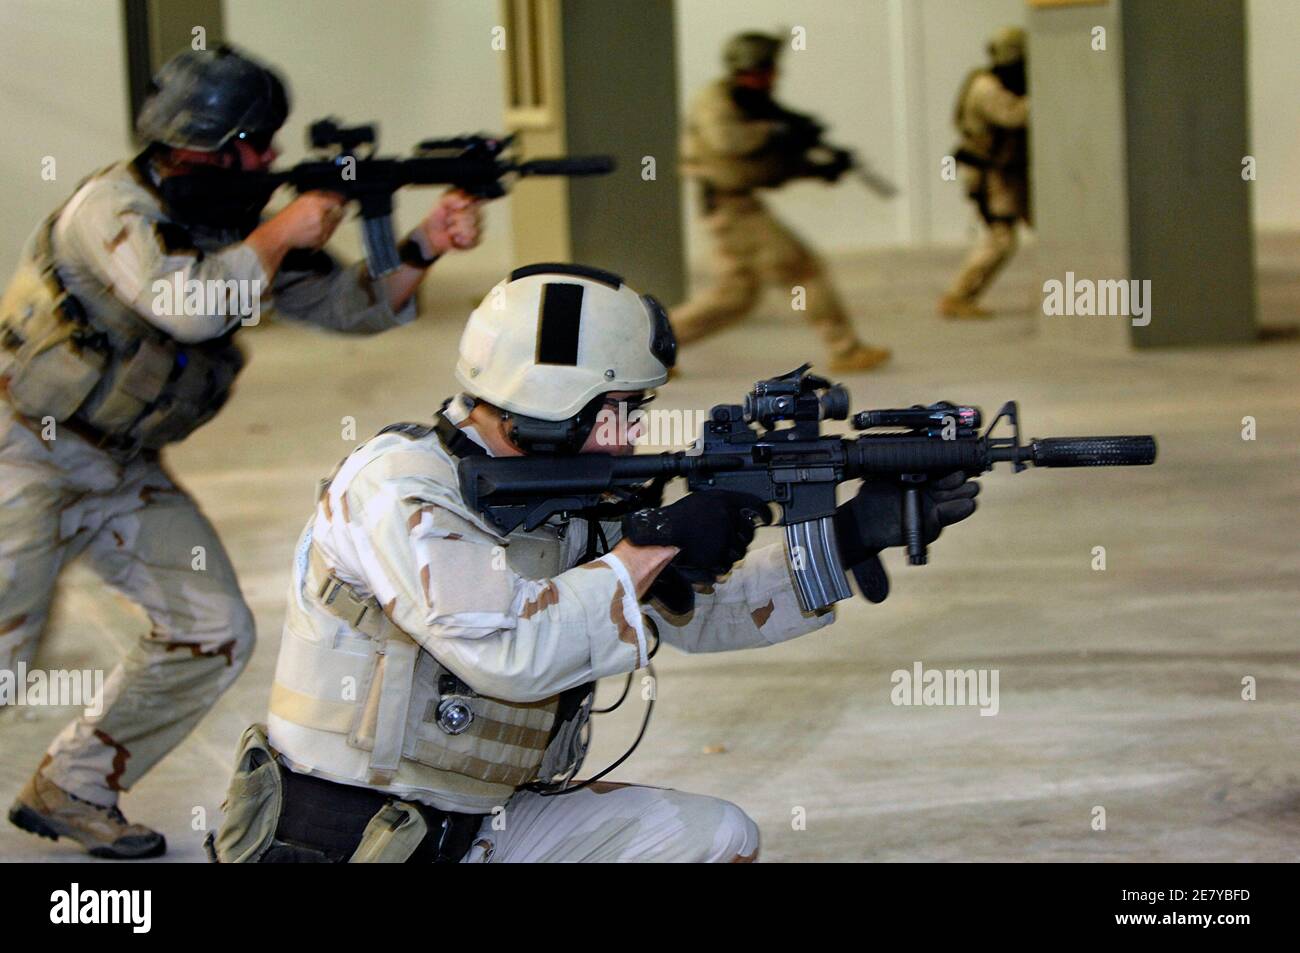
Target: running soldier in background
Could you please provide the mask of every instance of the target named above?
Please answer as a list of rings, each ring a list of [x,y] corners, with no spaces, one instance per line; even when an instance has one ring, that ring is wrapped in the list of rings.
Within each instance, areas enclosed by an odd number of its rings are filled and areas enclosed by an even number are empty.
[[[705,220],[713,242],[714,283],[671,311],[671,320],[680,343],[689,343],[741,320],[753,309],[764,286],[775,285],[788,295],[795,285],[805,289],[805,315],[826,343],[830,371],[840,373],[872,369],[889,359],[890,351],[860,342],[820,260],[792,233],[772,216],[756,193],[759,188],[776,188],[796,178],[819,178],[833,183],[848,169],[846,161],[818,161],[816,155],[821,130],[805,116],[786,110],[772,99],[781,41],[773,36],[749,32],[732,38],[723,52],[728,75],[704,88],[690,106],[682,147],[682,172],[700,183]]]
[[[939,312],[949,318],[989,318],[993,315],[976,302],[1014,252],[1017,245],[1016,227],[1019,220],[1030,224],[1027,145],[1029,106],[1026,81],[1025,34],[1021,28],[1007,27],[997,31],[988,45],[992,65],[975,70],[967,78],[958,97],[955,119],[962,138],[955,157],[962,166],[963,182],[985,225],[979,240],[967,257],[952,287],[939,301]]]

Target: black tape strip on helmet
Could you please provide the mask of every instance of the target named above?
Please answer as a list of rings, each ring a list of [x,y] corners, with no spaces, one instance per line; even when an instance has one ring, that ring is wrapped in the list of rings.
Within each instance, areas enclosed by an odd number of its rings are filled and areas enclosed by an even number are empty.
[[[535,360],[537,364],[576,366],[578,359],[582,308],[585,291],[584,285],[562,282],[547,282],[542,289],[540,312],[538,318]]]

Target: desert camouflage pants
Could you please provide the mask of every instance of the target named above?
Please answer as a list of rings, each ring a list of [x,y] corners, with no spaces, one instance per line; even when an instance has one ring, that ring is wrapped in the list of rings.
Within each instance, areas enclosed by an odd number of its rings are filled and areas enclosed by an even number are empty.
[[[760,834],[754,822],[737,806],[717,798],[652,787],[598,782],[570,794],[549,797],[523,790],[515,794],[498,815],[487,817],[463,862],[748,862],[757,858]]]
[[[848,353],[860,344],[847,315],[820,261],[797,237],[774,218],[756,196],[745,194],[717,196],[714,209],[704,219],[713,241],[713,284],[672,310],[670,318],[679,343],[689,343],[740,321],[752,310],[765,286],[774,286],[786,297],[787,307],[793,307],[795,286],[803,288],[803,315],[818,332],[832,357]]]
[[[253,620],[239,590],[234,571],[214,529],[187,494],[175,485],[156,461],[138,457],[123,466],[69,432],[48,440],[0,401],[0,669],[15,670],[20,662],[31,669],[61,571],[72,558],[83,556],[102,581],[140,606],[149,618],[150,630],[131,645],[121,663],[105,678],[99,714],[79,717],[57,737],[47,752],[43,771],[55,784],[91,802],[109,805],[189,733],[247,663],[254,640]]]
[[[950,297],[973,302],[982,294],[1018,248],[1016,229],[1019,221],[1029,221],[1028,186],[1026,177],[991,170],[983,171],[964,166],[963,172],[969,196],[978,208],[983,226],[980,237],[964,261],[954,282],[948,293]]]

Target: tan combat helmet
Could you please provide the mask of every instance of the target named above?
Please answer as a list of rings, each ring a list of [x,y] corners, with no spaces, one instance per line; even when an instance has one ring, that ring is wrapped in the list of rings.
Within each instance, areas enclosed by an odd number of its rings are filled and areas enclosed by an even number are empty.
[[[723,56],[724,65],[730,74],[775,68],[783,43],[779,37],[757,32],[746,32],[732,37],[724,47]]]
[[[987,47],[991,59],[994,66],[1004,66],[1016,63],[1025,59],[1026,46],[1026,33],[1021,27],[1007,26],[998,30],[990,39]]]
[[[595,420],[601,394],[622,391],[642,391],[663,384],[675,360],[676,342],[664,308],[651,296],[637,294],[616,274],[580,265],[547,263],[521,267],[492,289],[471,315],[461,339],[455,376],[467,393],[516,416],[538,423],[538,433],[556,430],[539,422],[576,422],[558,442],[574,453]]]

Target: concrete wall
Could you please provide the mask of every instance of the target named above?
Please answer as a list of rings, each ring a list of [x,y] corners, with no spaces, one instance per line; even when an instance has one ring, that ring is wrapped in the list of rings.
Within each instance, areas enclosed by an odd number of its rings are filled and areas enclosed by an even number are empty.
[[[1242,179],[1243,156],[1247,154],[1244,4],[1217,0],[1130,0],[1122,6],[1126,121],[1130,275],[1152,281],[1153,305],[1150,325],[1132,331],[1136,346],[1245,342],[1255,339],[1255,284],[1250,182]]]
[[[1029,66],[1034,115],[1031,142],[1035,219],[1040,246],[1035,257],[1040,289],[1048,279],[1134,280],[1149,282],[1148,315],[1136,325],[1123,316],[1057,315],[1039,319],[1044,334],[1105,348],[1253,340],[1255,285],[1250,217],[1250,183],[1241,180],[1242,156],[1248,153],[1243,53],[1244,5],[1217,0],[1118,0],[1104,6],[1036,8],[1029,19],[1034,43]]]
[[[1034,124],[1031,133],[1033,207],[1038,248],[1033,260],[1039,272],[1036,289],[1049,279],[1064,281],[1068,271],[1085,278],[1117,278],[1129,274],[1128,219],[1123,101],[1123,39],[1118,1],[1104,5],[1036,9],[1029,17],[1033,46],[1029,59],[1029,84],[1033,98]],[[1128,348],[1129,323],[1118,318],[1042,317],[1041,332],[1067,342],[1115,350]],[[1102,52],[1091,49],[1090,32],[1095,25],[1106,29],[1107,49]],[[1034,296],[1033,310],[1041,308],[1041,297]]]
[[[617,163],[613,175],[571,179],[569,186],[573,260],[614,270],[635,287],[668,302],[678,301],[686,294],[676,149],[677,109],[673,4],[668,0],[642,1],[636,6],[612,5],[600,0],[565,0],[561,8],[564,39],[565,117],[567,150],[574,155],[610,153]],[[654,177],[646,178],[645,157],[655,159]],[[622,85],[611,84],[607,78],[617,72],[625,77]]]

